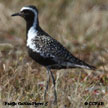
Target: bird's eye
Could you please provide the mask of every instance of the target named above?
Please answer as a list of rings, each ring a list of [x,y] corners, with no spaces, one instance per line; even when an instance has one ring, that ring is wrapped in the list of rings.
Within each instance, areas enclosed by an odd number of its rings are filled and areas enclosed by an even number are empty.
[[[28,11],[26,10],[24,10],[23,13],[28,13]]]
[[[22,14],[24,14],[24,11],[21,11]]]

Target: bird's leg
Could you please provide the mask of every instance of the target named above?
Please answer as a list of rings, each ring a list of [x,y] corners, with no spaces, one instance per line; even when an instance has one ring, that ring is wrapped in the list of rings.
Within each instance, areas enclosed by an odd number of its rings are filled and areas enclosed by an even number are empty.
[[[54,90],[54,103],[57,104],[57,95],[55,86],[56,82],[55,84],[55,79],[52,72],[50,70],[50,72],[52,79]]]
[[[48,86],[50,79],[49,69],[47,69],[46,73],[47,71],[47,78],[45,90],[44,95],[44,101],[46,101],[46,95],[48,88]]]

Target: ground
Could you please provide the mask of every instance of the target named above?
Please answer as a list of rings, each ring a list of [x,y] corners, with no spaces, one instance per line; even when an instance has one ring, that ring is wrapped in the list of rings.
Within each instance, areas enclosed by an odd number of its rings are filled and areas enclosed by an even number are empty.
[[[12,19],[11,14],[19,11],[22,6],[29,5],[35,5],[39,10],[39,18],[40,26],[46,31],[54,38],[56,39],[68,49],[72,54],[81,59],[92,65],[98,68],[94,71],[82,69],[76,69],[56,70],[52,70],[54,75],[56,79],[56,86],[58,98],[58,104],[54,106],[51,102],[53,101],[53,87],[51,81],[47,96],[48,104],[47,106],[43,105],[38,105],[38,108],[48,108],[46,107],[53,108],[108,108],[108,60],[108,28],[108,0],[36,0],[21,0],[23,1],[15,0],[0,0],[0,108],[34,108],[34,106],[18,105],[13,106],[11,105],[4,105],[4,102],[17,102],[15,103],[22,102],[43,102],[43,95],[45,87],[46,75],[46,69],[35,62],[30,58],[28,56],[26,48],[26,24],[24,20],[19,17],[13,18]],[[97,102],[105,105],[85,105],[85,102]]]

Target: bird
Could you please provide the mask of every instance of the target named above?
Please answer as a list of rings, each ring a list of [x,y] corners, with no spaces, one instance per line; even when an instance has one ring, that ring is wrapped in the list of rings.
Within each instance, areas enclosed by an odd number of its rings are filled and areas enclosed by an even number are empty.
[[[40,27],[38,17],[38,12],[39,14],[37,7],[33,5],[29,5],[21,8],[19,12],[13,14],[10,16],[19,16],[23,18],[25,20],[26,24],[26,45],[28,52],[28,54],[33,60],[46,68],[47,78],[45,90],[44,95],[44,100],[46,100],[46,96],[48,89],[49,82],[51,77],[53,84],[54,92],[53,90],[54,96],[54,103],[57,103],[57,95],[55,87],[56,84],[55,79],[51,70],[54,69],[60,69],[77,68],[83,68],[93,70],[97,69],[96,68],[95,66],[90,65],[82,60],[76,57],[69,51],[58,41],[51,36]]]

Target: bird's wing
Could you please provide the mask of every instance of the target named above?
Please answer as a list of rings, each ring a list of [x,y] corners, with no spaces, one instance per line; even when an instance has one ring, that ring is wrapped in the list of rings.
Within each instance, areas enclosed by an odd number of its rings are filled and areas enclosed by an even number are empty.
[[[36,37],[34,41],[35,43],[35,47],[36,47],[38,51],[41,55],[42,56],[47,58],[50,57],[55,60],[60,61],[64,61],[69,60],[69,56],[71,56],[71,53],[70,52],[65,49],[67,48],[65,48],[57,41],[51,37],[47,36],[41,36],[37,38]]]
[[[90,69],[94,69],[94,67],[89,65],[81,60],[72,55],[66,48],[57,41],[51,37],[49,36],[43,36],[45,35],[41,36],[37,38],[35,38],[34,43],[35,41],[35,46],[42,57],[47,58],[51,58],[51,60],[53,60],[58,64],[60,64],[66,66],[68,65],[68,67],[77,67]]]

